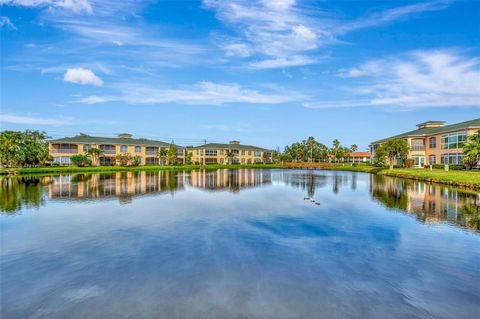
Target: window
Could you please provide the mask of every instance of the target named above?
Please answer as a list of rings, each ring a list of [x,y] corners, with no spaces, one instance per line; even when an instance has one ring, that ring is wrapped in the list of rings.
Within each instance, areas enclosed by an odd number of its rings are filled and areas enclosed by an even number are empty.
[[[213,149],[206,149],[205,151],[205,155],[208,156],[217,156],[217,150]]]
[[[154,157],[147,157],[145,160],[145,164],[148,165],[154,165],[159,163],[159,162],[158,158]]]
[[[436,164],[436,156],[434,155],[429,155],[429,164],[434,165],[432,164]]]
[[[244,156],[245,154],[245,150],[242,150],[241,155]]]
[[[70,158],[71,157],[65,156],[61,156],[57,157],[54,157],[54,163],[57,163],[61,165],[69,164],[71,163]]]
[[[461,153],[453,153],[451,154],[442,154],[441,157],[441,163],[444,164],[461,164],[463,159],[465,155]]]
[[[251,156],[252,155],[252,151],[248,151],[248,155]]]
[[[223,164],[224,162],[224,158],[220,158],[220,163]]]
[[[219,154],[223,156],[224,154],[224,150],[222,148],[219,153],[221,153]]]
[[[120,151],[121,153],[125,153],[129,150],[128,149],[127,145],[121,145],[120,147]]]
[[[114,154],[116,153],[115,146],[116,145],[99,145],[99,149],[103,150],[104,152],[104,154]]]
[[[255,157],[260,157],[261,156],[261,152],[259,151],[255,151],[254,154]]]
[[[51,149],[53,153],[63,153],[74,154],[78,153],[78,145],[72,144],[53,144]]]
[[[135,146],[135,151],[136,153],[140,153],[141,151],[141,146]]]
[[[145,153],[147,154],[145,155],[158,155],[159,151],[159,148],[157,147],[146,147]]]
[[[245,158],[242,158],[241,160],[242,164],[245,164]]]
[[[436,139],[435,137],[431,137],[430,139],[429,137],[429,148],[436,148]]]
[[[83,151],[86,152],[91,148],[91,145],[89,144],[84,144],[83,147]]]
[[[466,133],[452,133],[454,134],[450,134],[444,135],[442,137],[442,149],[455,149],[462,148],[464,143],[467,139],[467,137]]]

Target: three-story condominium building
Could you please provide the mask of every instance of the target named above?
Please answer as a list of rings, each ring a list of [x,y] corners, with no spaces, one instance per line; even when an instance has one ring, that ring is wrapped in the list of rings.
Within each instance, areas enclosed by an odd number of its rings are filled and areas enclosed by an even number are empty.
[[[266,163],[272,163],[272,151],[267,149],[249,145],[243,145],[236,141],[232,141],[227,144],[215,143],[210,143],[196,147],[188,148],[188,151],[192,153],[192,163],[210,164],[214,163],[219,164],[243,164]]]
[[[85,156],[90,148],[97,148],[103,151],[99,158],[99,165],[117,165],[117,155],[122,154],[129,154],[137,158],[139,165],[148,165],[159,164],[162,160],[158,153],[162,149],[169,149],[170,143],[159,141],[140,138],[134,138],[129,134],[119,134],[117,138],[91,136],[81,133],[80,135],[72,137],[66,137],[49,141],[49,150],[50,154],[53,158],[55,163],[62,164],[70,164],[70,156],[78,154]],[[177,147],[177,153],[179,161],[183,163],[184,147]]]
[[[446,126],[444,121],[429,121],[418,124],[416,130],[411,131],[370,143],[370,147],[371,157],[373,158],[375,151],[381,144],[390,139],[397,138],[402,138],[407,141],[410,148],[408,158],[414,159],[416,167],[421,167],[432,164],[461,164],[464,156],[462,148],[463,144],[467,141],[467,137],[475,133],[480,130],[480,118]]]

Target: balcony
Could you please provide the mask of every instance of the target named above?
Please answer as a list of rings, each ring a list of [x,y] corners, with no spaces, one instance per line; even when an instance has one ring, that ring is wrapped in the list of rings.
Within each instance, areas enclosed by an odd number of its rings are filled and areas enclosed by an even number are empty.
[[[50,148],[50,153],[55,154],[77,154],[78,152],[78,145],[72,144],[52,144]]]
[[[412,146],[411,149],[411,151],[425,151],[426,147],[425,149],[425,146]]]

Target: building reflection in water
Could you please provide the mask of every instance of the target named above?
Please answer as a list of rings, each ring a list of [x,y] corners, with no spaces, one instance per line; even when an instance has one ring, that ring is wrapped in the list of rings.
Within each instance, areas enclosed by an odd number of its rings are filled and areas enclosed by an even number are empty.
[[[370,175],[370,191],[373,198],[388,207],[401,210],[415,215],[417,219],[425,223],[435,223],[448,222],[480,232],[480,194],[473,192],[463,191],[439,185],[412,180],[388,177],[377,175]]]
[[[49,186],[49,197],[53,199],[59,198],[88,199],[112,197],[118,197],[122,203],[129,203],[134,196],[152,194],[171,194],[184,189],[187,185],[195,188],[199,188],[211,191],[216,190],[228,190],[232,192],[237,192],[242,188],[255,186],[271,182],[271,174],[260,170],[246,169],[233,170],[222,169],[220,170],[174,171],[154,171],[120,172],[108,174],[87,174],[60,176],[52,176],[52,182]]]
[[[258,186],[265,184],[271,184],[272,180],[272,175],[270,170],[256,169],[221,169],[217,170],[199,170],[191,171],[188,180],[189,185],[195,188],[199,188],[212,191],[221,190],[228,190],[232,192],[238,192],[242,189]]]
[[[317,189],[331,187],[333,193],[337,194],[344,187],[348,187],[354,192],[357,188],[357,173],[340,173],[334,172],[281,170],[277,171],[257,169],[222,169],[218,170],[170,171],[148,171],[63,175],[39,177],[16,177],[0,178],[0,212],[8,215],[25,209],[38,207],[50,200],[96,200],[112,198],[118,198],[121,203],[130,203],[134,197],[163,194],[171,194],[189,187],[210,191],[226,191],[237,193],[244,189],[272,183],[284,184],[303,191],[308,198],[314,198]],[[475,230],[480,232],[480,197],[478,193],[463,191],[439,185],[404,179],[373,175],[369,175],[370,193],[372,197],[386,207],[398,209],[413,214],[421,221],[427,223],[436,223],[445,221]]]

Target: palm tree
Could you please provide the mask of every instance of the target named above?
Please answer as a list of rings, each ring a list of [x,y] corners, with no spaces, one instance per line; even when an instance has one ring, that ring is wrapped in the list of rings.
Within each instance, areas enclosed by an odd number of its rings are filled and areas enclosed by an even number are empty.
[[[227,159],[227,164],[231,164],[232,161],[235,156],[235,152],[234,154],[233,150],[226,150],[225,155],[226,161]]]
[[[310,152],[309,162],[312,162],[313,160],[313,149],[316,145],[317,143],[314,137],[313,138],[312,136],[307,139],[306,143],[309,148]]]
[[[102,150],[98,148],[92,148],[94,147],[90,148],[86,151],[86,154],[92,158],[92,162],[94,166],[96,166],[98,162],[100,155],[104,153],[104,150]]]
[[[478,132],[468,137],[468,141],[467,142],[463,144],[463,151],[465,155],[463,161],[467,168],[468,169],[473,169],[480,161],[480,131],[478,131]]]
[[[358,150],[358,146],[356,144],[352,144],[350,148],[351,152],[356,152]]]
[[[338,157],[338,152],[340,145],[340,141],[337,139],[336,139],[332,141],[333,146],[332,153],[333,153],[335,161],[337,161]]]
[[[162,148],[160,148],[158,152],[158,156],[160,161],[160,165],[165,165],[166,160],[168,153],[168,151],[166,149]]]

